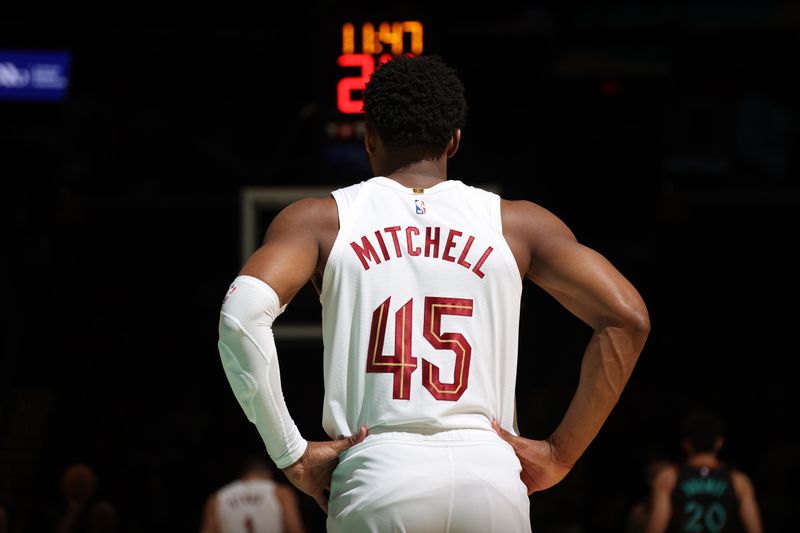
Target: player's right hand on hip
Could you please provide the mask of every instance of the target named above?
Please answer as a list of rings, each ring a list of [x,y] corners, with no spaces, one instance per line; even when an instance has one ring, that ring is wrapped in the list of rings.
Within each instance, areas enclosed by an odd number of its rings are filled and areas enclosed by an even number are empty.
[[[298,489],[314,498],[323,511],[327,513],[328,507],[328,501],[325,491],[330,489],[330,484],[333,470],[338,464],[338,455],[350,447],[363,441],[367,434],[367,428],[362,426],[357,434],[352,436],[334,440],[317,442],[309,441],[305,452],[301,459],[283,470],[288,480]]]
[[[528,490],[528,495],[551,487],[563,479],[570,470],[570,466],[558,463],[555,459],[555,452],[550,442],[543,440],[533,440],[511,434],[500,426],[494,419],[491,426],[501,438],[512,446],[522,466],[521,478]]]

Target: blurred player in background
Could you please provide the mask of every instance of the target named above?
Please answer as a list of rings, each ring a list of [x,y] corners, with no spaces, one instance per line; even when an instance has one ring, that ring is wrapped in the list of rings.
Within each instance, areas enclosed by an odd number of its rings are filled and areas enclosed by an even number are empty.
[[[698,532],[721,533],[733,532],[762,533],[763,529],[753,484],[747,475],[735,469],[727,467],[717,456],[724,443],[723,421],[714,413],[700,408],[689,412],[684,421],[682,446],[688,458],[682,464],[663,468],[657,476],[653,485],[651,511],[647,533],[671,532],[680,533]]]
[[[649,316],[639,293],[602,255],[579,243],[568,227],[548,210],[528,201],[511,201],[447,177],[447,162],[458,150],[466,113],[463,87],[455,72],[436,57],[400,57],[376,69],[364,93],[365,147],[375,178],[333,192],[331,197],[304,199],[288,206],[270,224],[262,247],[251,256],[229,288],[221,310],[219,350],[229,383],[249,419],[256,425],[274,462],[299,489],[312,496],[328,514],[328,531],[487,532],[530,531],[529,495],[560,482],[595,437],[620,396],[649,334]],[[520,299],[524,278],[532,280],[595,330],[584,355],[576,392],[560,424],[549,438],[540,441],[519,437],[515,425],[515,396]],[[277,355],[271,329],[273,321],[310,279],[321,293],[325,392],[323,426],[332,441],[306,442],[294,424],[283,400]],[[292,386],[308,387],[298,375]]]
[[[246,462],[241,477],[216,491],[208,497],[204,509],[201,529],[201,533],[305,533],[303,522],[300,514],[296,496],[292,487],[274,482],[272,469],[261,457],[251,457]]]

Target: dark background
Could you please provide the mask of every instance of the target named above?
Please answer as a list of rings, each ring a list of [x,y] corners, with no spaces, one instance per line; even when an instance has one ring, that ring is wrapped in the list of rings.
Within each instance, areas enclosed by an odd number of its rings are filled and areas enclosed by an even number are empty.
[[[322,2],[306,12],[274,12],[230,22],[192,24],[4,22],[0,49],[68,49],[73,55],[71,86],[62,103],[0,102],[0,176],[2,184],[2,356],[0,366],[0,501],[10,512],[12,531],[33,531],[60,507],[59,478],[67,464],[84,461],[98,472],[98,495],[114,503],[124,531],[196,531],[205,496],[235,476],[243,457],[264,447],[230,392],[215,349],[220,300],[240,267],[239,195],[243,187],[304,184],[335,187],[370,178],[358,143],[327,138],[325,124],[346,120],[335,111],[335,84],[346,71],[337,66],[342,22],[421,20],[425,26],[425,54],[441,54],[465,82],[470,109],[460,152],[450,163],[450,177],[469,183],[496,183],[506,198],[533,200],[559,215],[583,242],[607,256],[639,289],[649,307],[653,331],[623,397],[590,449],[563,483],[532,498],[532,522],[540,532],[573,523],[581,532],[623,531],[627,512],[646,492],[645,468],[652,459],[680,460],[679,421],[692,405],[716,409],[726,421],[727,439],[721,458],[752,476],[768,531],[793,530],[792,507],[798,501],[798,447],[794,440],[797,277],[798,137],[800,10],[796,4],[764,2],[726,6],[721,3],[492,3],[473,9],[401,3],[387,9]],[[559,422],[577,382],[581,355],[592,331],[529,282],[524,290],[517,393],[520,429],[525,436],[544,439]],[[321,440],[321,341],[278,340],[286,400],[305,438]],[[307,293],[279,319],[287,324],[318,312]],[[300,503],[310,531],[321,529],[325,516],[304,495]]]

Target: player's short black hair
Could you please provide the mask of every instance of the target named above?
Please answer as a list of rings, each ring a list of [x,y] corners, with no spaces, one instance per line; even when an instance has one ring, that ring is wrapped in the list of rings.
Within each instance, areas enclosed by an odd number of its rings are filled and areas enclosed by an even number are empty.
[[[386,149],[392,151],[405,150],[418,160],[441,157],[456,129],[464,127],[467,108],[463,85],[454,69],[446,65],[438,55],[414,57],[399,56],[379,66],[372,75],[364,93],[364,110],[366,119],[377,131]]]
[[[245,457],[242,462],[242,474],[245,474],[255,472],[268,472],[272,473],[273,471],[271,464],[263,454],[250,454]]]
[[[689,411],[685,417],[683,423],[683,436],[689,441],[693,448],[695,453],[709,452],[714,451],[714,447],[716,439],[723,436],[724,428],[722,419],[715,413],[709,410],[701,408],[696,408]]]

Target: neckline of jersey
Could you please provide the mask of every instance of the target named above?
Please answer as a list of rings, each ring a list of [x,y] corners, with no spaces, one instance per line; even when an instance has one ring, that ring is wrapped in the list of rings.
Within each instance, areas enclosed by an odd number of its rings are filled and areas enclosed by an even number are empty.
[[[453,188],[464,184],[461,181],[449,179],[445,180],[430,187],[424,188],[422,193],[415,192],[415,188],[406,187],[393,179],[382,176],[376,176],[367,181],[385,186],[410,195],[427,195],[436,193]]]

